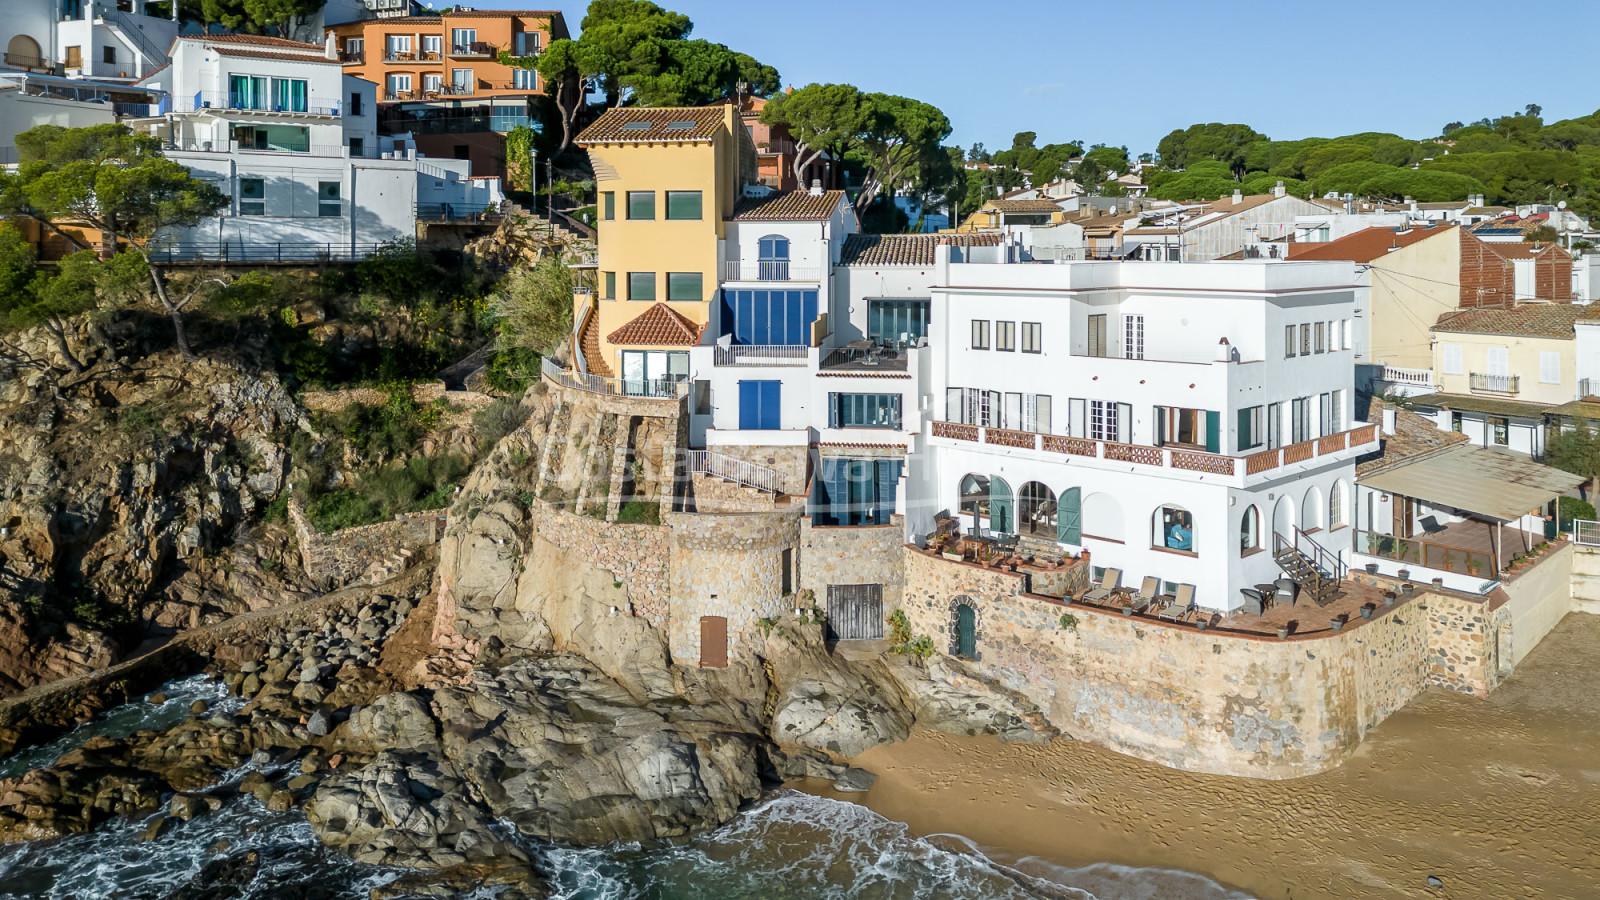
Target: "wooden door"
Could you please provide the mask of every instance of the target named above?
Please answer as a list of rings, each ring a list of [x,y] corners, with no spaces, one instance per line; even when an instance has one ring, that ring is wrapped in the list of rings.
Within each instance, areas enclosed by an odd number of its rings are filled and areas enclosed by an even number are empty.
[[[975,644],[975,612],[972,607],[962,604],[957,607],[956,630],[956,655],[968,659],[975,659],[976,655]]]
[[[861,584],[857,585],[829,585],[827,599],[827,625],[830,640],[878,640],[883,638],[882,584]]]
[[[1394,513],[1393,533],[1400,538],[1411,538],[1413,534],[1414,502],[1412,498],[1400,496],[1396,494],[1392,506]]]
[[[727,621],[724,616],[704,616],[700,618],[701,654],[700,667],[726,667],[728,655]]]

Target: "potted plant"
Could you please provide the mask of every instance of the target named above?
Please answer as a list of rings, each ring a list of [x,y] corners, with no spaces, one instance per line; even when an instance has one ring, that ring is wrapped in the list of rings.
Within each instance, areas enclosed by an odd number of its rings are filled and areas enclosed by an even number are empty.
[[[1393,606],[1396,600],[1396,594],[1393,590],[1383,592],[1383,603],[1385,607]]]
[[[1483,566],[1481,559],[1475,557],[1469,556],[1467,566],[1470,576],[1477,577],[1481,575]]]
[[[1195,623],[1197,631],[1204,632],[1209,627],[1210,621],[1209,617],[1197,619]]]
[[[1403,581],[1409,581],[1411,574],[1410,569],[1403,567],[1398,572],[1399,579]]]
[[[1284,625],[1277,626],[1277,637],[1281,640],[1287,639],[1289,632],[1289,628]]]
[[[1371,603],[1363,605],[1360,609],[1360,616],[1364,619],[1371,619],[1375,608]]]
[[[1366,570],[1369,575],[1376,575],[1378,572],[1379,564],[1375,563],[1368,563],[1364,565]]]
[[[1330,621],[1330,628],[1336,633],[1341,632],[1345,622],[1345,617],[1342,615],[1332,618]]]

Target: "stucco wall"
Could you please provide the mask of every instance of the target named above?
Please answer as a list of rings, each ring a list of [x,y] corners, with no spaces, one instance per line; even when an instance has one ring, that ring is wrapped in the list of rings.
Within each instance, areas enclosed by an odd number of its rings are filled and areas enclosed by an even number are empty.
[[[1502,587],[1508,598],[1504,606],[1510,617],[1512,630],[1510,666],[1516,666],[1551,631],[1572,608],[1574,562],[1578,554],[1574,545],[1568,544],[1553,551]],[[1508,663],[1503,658],[1500,662],[1503,669]]]

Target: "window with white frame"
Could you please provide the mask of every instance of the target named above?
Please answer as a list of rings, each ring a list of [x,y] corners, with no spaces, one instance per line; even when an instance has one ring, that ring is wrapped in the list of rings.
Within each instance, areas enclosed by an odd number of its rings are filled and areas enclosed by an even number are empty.
[[[1144,359],[1144,315],[1126,315],[1124,319],[1124,359]]]
[[[318,217],[340,217],[343,211],[340,196],[340,183],[336,181],[320,181],[318,195]]]
[[[1294,398],[1291,402],[1291,443],[1298,443],[1308,440],[1313,437],[1311,425],[1311,397]]]
[[[1326,352],[1325,337],[1325,323],[1317,321],[1314,325],[1314,353],[1320,354]]]
[[[423,75],[423,91],[437,94],[443,89],[443,78],[442,74],[436,73],[427,73]]]
[[[1348,524],[1345,519],[1345,505],[1344,486],[1342,481],[1334,484],[1330,492],[1328,508],[1329,514],[1329,530],[1340,528]]]
[[[1312,327],[1310,323],[1304,323],[1300,325],[1300,355],[1304,356],[1312,354],[1312,340],[1311,333]]]
[[[412,89],[412,77],[408,74],[391,74],[387,76],[386,92],[391,97],[397,97],[409,93]]]
[[[1013,430],[1022,430],[1023,408],[1023,395],[1019,392],[1007,392],[1004,398],[1004,416],[1002,427]]]
[[[1441,364],[1443,374],[1456,375],[1463,374],[1463,363],[1462,344],[1444,343],[1440,345],[1441,351]]]
[[[258,216],[265,215],[264,190],[265,178],[257,177],[240,177],[238,183],[239,215],[244,216],[251,215]]]
[[[424,58],[429,59],[436,59],[442,54],[442,42],[443,40],[441,35],[423,35],[421,38],[421,48],[425,55]]]
[[[1089,437],[1096,440],[1119,442],[1119,414],[1118,404],[1113,401],[1090,400],[1089,405]]]
[[[512,89],[531,90],[538,90],[538,74],[536,70],[515,67],[512,71]]]
[[[1047,434],[1052,433],[1052,401],[1050,395],[1034,394],[1027,394],[1025,398],[1022,429],[1026,431]]]
[[[1539,355],[1539,379],[1542,384],[1559,384],[1561,380],[1560,369],[1560,353],[1555,351],[1541,351]]]

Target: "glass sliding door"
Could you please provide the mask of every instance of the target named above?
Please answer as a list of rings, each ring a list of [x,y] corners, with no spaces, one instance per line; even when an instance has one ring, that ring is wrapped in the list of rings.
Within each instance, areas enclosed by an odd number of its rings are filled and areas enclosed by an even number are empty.
[[[307,82],[302,79],[274,79],[273,110],[283,112],[308,112],[308,101]]]
[[[869,300],[867,338],[881,344],[891,344],[899,346],[911,346],[927,335],[930,318],[930,300],[881,300]]]
[[[229,107],[235,109],[261,110],[266,108],[267,94],[267,78],[244,75],[229,75]]]

